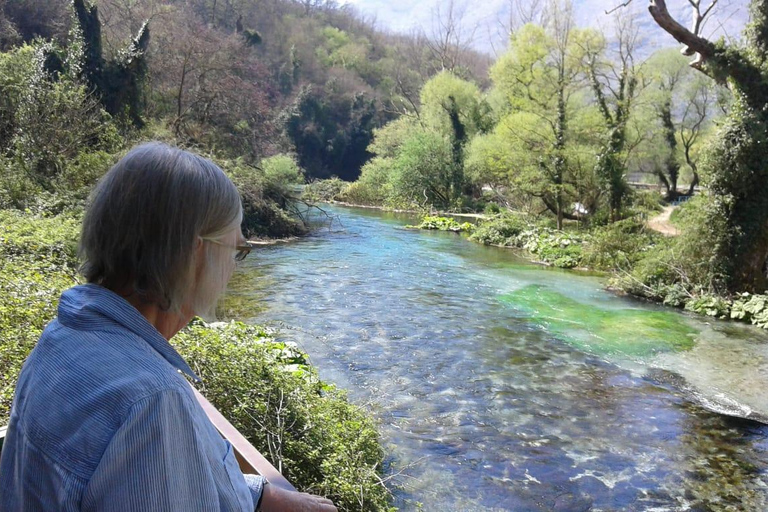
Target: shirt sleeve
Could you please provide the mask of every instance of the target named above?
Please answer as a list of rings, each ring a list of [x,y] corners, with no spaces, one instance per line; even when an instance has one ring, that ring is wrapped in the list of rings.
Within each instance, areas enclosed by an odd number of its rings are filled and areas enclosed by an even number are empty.
[[[84,492],[82,506],[84,512],[135,512],[153,510],[195,512],[222,510],[222,502],[235,505],[226,509],[254,511],[254,502],[245,487],[245,481],[234,482],[226,467],[229,451],[224,455],[219,468],[211,462],[211,449],[201,438],[188,397],[178,390],[163,390],[137,402],[110,442]]]
[[[255,507],[260,501],[263,492],[264,484],[266,483],[266,479],[262,476],[251,474],[244,474],[245,480],[251,494],[252,499]]]

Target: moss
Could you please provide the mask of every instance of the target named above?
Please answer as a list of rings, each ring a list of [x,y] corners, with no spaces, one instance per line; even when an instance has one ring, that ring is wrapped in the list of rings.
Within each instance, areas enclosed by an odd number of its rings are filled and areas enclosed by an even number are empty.
[[[564,340],[580,349],[599,355],[616,354],[631,356],[646,356],[660,352],[686,350],[692,348],[696,331],[685,323],[678,314],[659,311],[651,312],[632,309],[603,309],[574,300],[558,293],[536,285],[531,285],[501,297],[502,301],[514,307],[529,317],[532,322],[545,326],[548,331],[556,334]]]

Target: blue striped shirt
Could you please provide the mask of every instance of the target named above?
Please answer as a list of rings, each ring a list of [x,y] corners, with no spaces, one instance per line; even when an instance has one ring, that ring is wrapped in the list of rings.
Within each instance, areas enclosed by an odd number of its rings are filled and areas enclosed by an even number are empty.
[[[263,477],[241,474],[231,445],[220,436],[196,400],[182,372],[196,379],[193,371],[169,343],[132,305],[111,291],[96,285],[81,285],[62,293],[57,319],[50,323],[25,363],[17,385],[10,422],[0,461],[0,510],[5,511],[253,511],[263,488]]]

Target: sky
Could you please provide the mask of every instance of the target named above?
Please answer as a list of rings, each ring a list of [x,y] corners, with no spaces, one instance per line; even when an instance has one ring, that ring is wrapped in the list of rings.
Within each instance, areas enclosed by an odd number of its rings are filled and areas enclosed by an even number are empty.
[[[420,29],[430,34],[432,27],[433,13],[439,8],[445,10],[448,2],[444,0],[344,0],[340,3],[350,4],[368,18],[375,17],[378,28],[405,33]],[[509,18],[511,0],[454,0],[457,7],[464,10],[463,25],[465,32],[473,35],[473,46],[478,50],[494,55],[502,51],[506,41],[504,26]],[[747,5],[749,0],[720,0],[712,12],[711,18],[701,34],[714,40],[725,34],[731,37],[738,37],[748,17]],[[624,0],[574,0],[574,11],[577,25],[609,29],[612,17],[604,13],[606,9],[619,4]],[[646,39],[651,46],[674,46],[677,42],[656,26],[646,9],[647,0],[634,0],[627,9],[636,12]],[[667,4],[669,9],[683,25],[688,26],[691,18],[688,0],[668,0]],[[701,0],[702,10],[710,4],[712,0]]]

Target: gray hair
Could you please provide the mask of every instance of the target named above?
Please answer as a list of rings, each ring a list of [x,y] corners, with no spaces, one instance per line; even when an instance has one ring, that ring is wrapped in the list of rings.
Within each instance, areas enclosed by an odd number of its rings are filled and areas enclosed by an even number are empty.
[[[125,289],[137,294],[141,300],[158,304],[161,308],[177,312],[189,295],[194,277],[194,254],[198,236],[215,237],[232,228],[243,219],[240,196],[235,186],[219,167],[208,159],[155,141],[135,147],[105,174],[93,192],[83,222],[79,253],[83,261],[80,270],[89,283],[99,284],[116,291]]]

